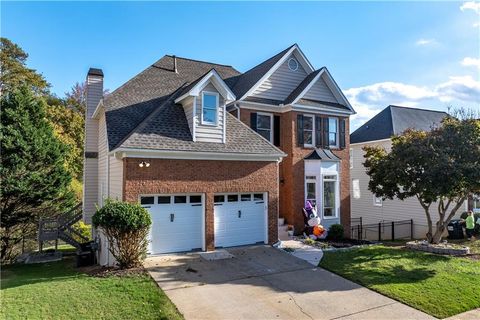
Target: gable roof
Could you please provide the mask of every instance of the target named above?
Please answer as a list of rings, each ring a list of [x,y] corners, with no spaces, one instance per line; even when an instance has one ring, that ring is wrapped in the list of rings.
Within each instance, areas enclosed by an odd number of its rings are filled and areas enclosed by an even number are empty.
[[[227,101],[233,101],[237,98],[235,96],[228,86],[219,75],[214,68],[187,86],[180,92],[179,97],[174,101],[177,103],[182,100],[188,96],[198,96],[205,85],[212,82],[219,92]]]
[[[357,143],[387,139],[391,138],[394,135],[402,134],[405,130],[410,129],[429,131],[431,130],[432,126],[438,126],[444,118],[449,116],[446,112],[431,110],[406,107],[390,105],[352,133],[350,136],[350,143]]]
[[[342,102],[337,104],[340,108],[344,108],[350,110],[352,114],[356,114],[353,108],[335,81],[326,67],[322,67],[322,68],[313,72],[309,74],[289,96],[285,101],[285,104],[294,104],[301,100],[318,80],[325,76],[325,79],[331,84],[325,83],[338,102]],[[306,99],[322,104],[326,104],[331,106],[336,105],[329,102],[316,100]]]
[[[235,94],[239,99],[257,83],[277,62],[281,60],[284,55],[292,48],[296,45],[294,44],[277,54],[254,67],[242,74],[232,89]]]
[[[307,75],[303,81],[291,92],[289,96],[285,99],[284,104],[291,104],[305,89],[320,72],[323,69],[319,69],[314,71]]]

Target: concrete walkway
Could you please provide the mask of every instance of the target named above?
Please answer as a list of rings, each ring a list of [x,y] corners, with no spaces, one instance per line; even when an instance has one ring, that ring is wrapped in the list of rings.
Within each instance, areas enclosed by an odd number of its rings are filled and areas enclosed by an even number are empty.
[[[165,255],[147,258],[145,267],[186,319],[413,319],[435,319],[428,315],[365,288],[320,268],[315,268],[310,264],[280,250],[267,246],[248,247],[227,249],[229,254],[222,253],[204,258],[199,254],[187,254]]]
[[[480,308],[473,310],[456,315],[445,319],[446,320],[476,320],[480,319]]]
[[[320,262],[323,256],[323,251],[319,248],[303,244],[300,240],[287,240],[286,241],[282,241],[278,247],[280,249],[289,249],[293,251],[288,252],[298,258],[306,261],[316,267]]]

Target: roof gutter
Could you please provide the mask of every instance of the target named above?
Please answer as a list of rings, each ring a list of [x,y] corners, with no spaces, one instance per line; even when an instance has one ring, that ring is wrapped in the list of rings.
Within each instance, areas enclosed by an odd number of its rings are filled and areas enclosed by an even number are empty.
[[[210,152],[181,151],[169,150],[138,149],[135,148],[120,148],[110,151],[110,154],[116,154],[117,157],[122,158],[150,158],[167,159],[190,160],[207,160],[230,161],[252,161],[281,162],[283,158],[287,156],[286,154],[278,154],[274,155],[268,154],[244,153],[232,153]]]

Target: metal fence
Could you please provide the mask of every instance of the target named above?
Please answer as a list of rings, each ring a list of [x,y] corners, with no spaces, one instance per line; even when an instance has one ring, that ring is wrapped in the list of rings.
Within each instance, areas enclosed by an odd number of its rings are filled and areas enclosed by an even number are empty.
[[[413,239],[414,235],[413,230],[413,219],[397,221],[383,221],[372,224],[363,224],[362,218],[351,218],[351,236],[353,239],[364,240],[379,240],[377,241],[388,240]]]

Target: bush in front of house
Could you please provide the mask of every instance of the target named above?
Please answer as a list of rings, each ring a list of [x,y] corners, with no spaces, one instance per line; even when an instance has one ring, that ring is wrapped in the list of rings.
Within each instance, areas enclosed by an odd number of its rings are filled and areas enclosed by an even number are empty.
[[[334,224],[330,226],[328,232],[328,239],[335,240],[339,240],[344,238],[344,229],[342,225],[340,224]]]
[[[87,224],[81,220],[72,225],[72,228],[86,239],[90,240],[92,239],[91,230],[91,225]],[[84,240],[76,235],[74,233],[73,237],[76,241],[80,243],[84,242]]]
[[[130,268],[140,266],[142,260],[146,253],[148,242],[147,237],[151,223],[151,219],[147,210],[138,204],[135,204],[111,200],[107,200],[104,206],[98,209],[92,218],[93,226],[101,229],[107,238],[109,245],[109,250],[117,261],[120,268]]]

